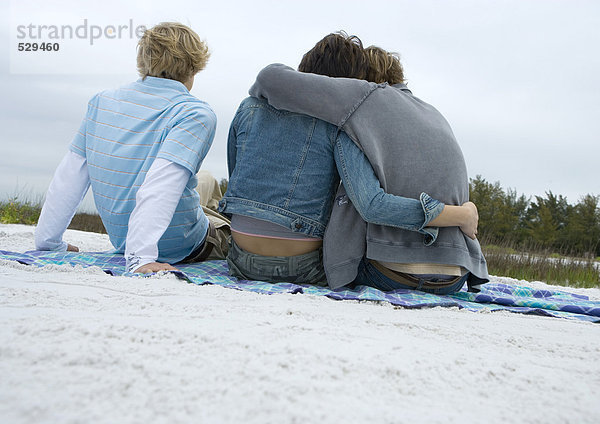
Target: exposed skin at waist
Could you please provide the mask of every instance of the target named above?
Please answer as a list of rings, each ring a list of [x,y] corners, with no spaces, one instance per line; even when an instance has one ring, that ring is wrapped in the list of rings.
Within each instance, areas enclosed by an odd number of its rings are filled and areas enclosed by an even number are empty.
[[[323,244],[322,240],[288,240],[265,237],[257,237],[239,233],[232,230],[232,236],[238,246],[242,249],[248,252],[264,256],[296,256],[311,252],[320,248]],[[478,215],[476,206],[471,202],[467,202],[461,206],[445,205],[441,214],[429,223],[429,226],[437,226],[442,227],[455,226],[459,226],[465,235],[472,239],[476,238],[477,233]]]
[[[265,237],[257,237],[239,233],[232,231],[232,236],[237,245],[242,249],[250,253],[266,256],[285,256],[283,257],[302,255],[319,249],[323,244],[322,240],[288,240]]]

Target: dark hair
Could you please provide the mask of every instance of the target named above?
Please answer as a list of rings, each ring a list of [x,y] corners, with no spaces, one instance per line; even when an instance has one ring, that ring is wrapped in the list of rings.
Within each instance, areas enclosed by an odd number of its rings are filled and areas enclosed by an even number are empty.
[[[355,36],[350,36],[342,31],[325,36],[309,51],[304,55],[298,68],[300,72],[312,73],[334,77],[343,77],[361,79],[365,79],[369,70],[369,61],[362,44],[361,40]]]

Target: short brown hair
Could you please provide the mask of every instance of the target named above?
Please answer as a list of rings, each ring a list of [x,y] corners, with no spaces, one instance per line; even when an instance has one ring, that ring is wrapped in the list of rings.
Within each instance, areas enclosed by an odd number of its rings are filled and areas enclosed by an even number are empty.
[[[163,22],[145,31],[138,43],[137,68],[139,73],[142,78],[149,76],[172,79],[184,83],[205,67],[210,55],[207,46],[192,29],[182,24],[173,22]]]
[[[400,83],[404,83],[404,79],[403,68],[398,54],[393,52],[388,52],[381,48],[376,46],[368,46],[365,50],[370,62],[369,72],[366,78],[369,81],[377,83],[381,83],[386,82],[392,85]]]
[[[331,33],[318,42],[313,48],[304,55],[298,68],[299,72],[314,73],[334,77],[345,77],[350,78],[365,79],[369,68],[369,62],[360,39],[355,36],[351,36],[341,31],[336,33]]]

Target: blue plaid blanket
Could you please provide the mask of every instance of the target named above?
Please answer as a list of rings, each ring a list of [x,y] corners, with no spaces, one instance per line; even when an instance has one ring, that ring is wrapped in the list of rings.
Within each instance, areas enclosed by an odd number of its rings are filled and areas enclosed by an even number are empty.
[[[260,281],[240,280],[228,275],[228,269],[225,261],[209,261],[201,263],[176,265],[180,271],[175,274],[193,284],[213,284],[229,288],[265,294],[290,293],[300,293],[324,296],[338,300],[353,300],[382,301],[406,308],[445,307],[456,307],[474,311],[497,311],[502,310],[520,313],[572,319],[593,322],[600,322],[600,301],[590,301],[587,296],[552,290],[539,290],[527,287],[492,283],[484,284],[480,293],[470,293],[464,289],[456,294],[443,296],[403,289],[385,292],[367,286],[359,286],[352,290],[346,289],[332,290],[326,287],[288,283],[272,283]],[[125,260],[123,255],[108,253],[94,253],[52,252],[32,251],[24,253],[9,252],[0,250],[0,259],[17,261],[22,264],[38,266],[53,265],[65,265],[97,266],[110,275],[132,275],[125,272]]]

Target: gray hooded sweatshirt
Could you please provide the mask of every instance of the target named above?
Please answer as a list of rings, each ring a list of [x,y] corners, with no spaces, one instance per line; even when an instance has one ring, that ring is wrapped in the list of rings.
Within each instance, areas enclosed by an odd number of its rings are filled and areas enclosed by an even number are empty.
[[[469,193],[467,170],[462,152],[447,121],[435,108],[414,96],[405,85],[376,84],[357,79],[337,78],[298,72],[284,65],[274,64],[262,69],[250,91],[250,95],[265,99],[276,108],[309,115],[337,125],[363,150],[386,192],[410,198],[419,198],[423,192],[449,205],[460,205],[467,201]],[[489,281],[486,262],[478,241],[467,238],[458,227],[440,228],[437,237],[386,226],[364,222],[340,187],[324,239],[324,264],[330,288],[338,288],[352,282],[357,274],[358,266],[363,257],[383,262],[400,263],[428,263],[458,265],[471,272],[468,282],[470,287]]]

